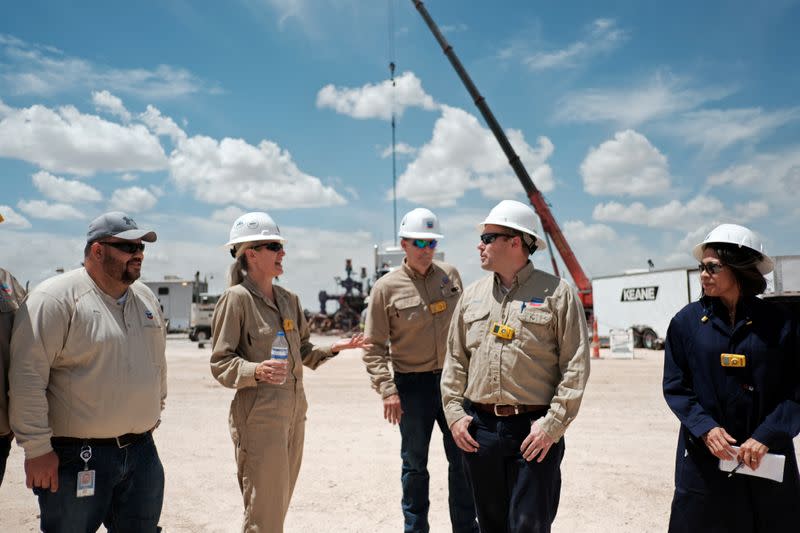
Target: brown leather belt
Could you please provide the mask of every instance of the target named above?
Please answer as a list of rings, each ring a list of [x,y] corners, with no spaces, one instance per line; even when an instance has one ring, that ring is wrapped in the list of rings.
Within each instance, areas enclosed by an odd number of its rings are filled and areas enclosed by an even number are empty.
[[[550,407],[545,405],[521,405],[499,404],[485,404],[472,402],[472,406],[481,411],[495,415],[500,417],[511,416],[537,411],[545,411]]]
[[[65,437],[51,437],[51,443],[59,445],[69,445],[86,444],[96,446],[115,446],[119,448],[124,448],[140,441],[150,435],[151,431],[137,434],[131,433],[122,435],[118,437],[110,438],[87,438]]]

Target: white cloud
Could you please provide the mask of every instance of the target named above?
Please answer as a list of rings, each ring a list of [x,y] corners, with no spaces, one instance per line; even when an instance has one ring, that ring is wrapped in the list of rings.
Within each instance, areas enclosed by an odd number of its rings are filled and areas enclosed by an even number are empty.
[[[796,146],[780,152],[756,155],[747,162],[731,166],[720,172],[709,177],[706,186],[724,188],[730,187],[746,193],[752,197],[762,198],[776,204],[795,206],[800,195],[800,146]]]
[[[555,116],[557,120],[568,122],[612,122],[624,127],[630,127],[685,111],[694,109],[707,102],[720,100],[732,93],[732,89],[710,87],[699,89],[688,88],[686,82],[666,72],[657,72],[652,78],[636,86],[626,83],[623,89],[589,89],[568,94],[559,102]]]
[[[661,129],[683,140],[687,143],[700,146],[706,151],[715,153],[738,142],[756,142],[785,124],[800,119],[800,107],[768,111],[758,108],[736,109],[721,110],[714,109],[689,112],[666,124],[662,125]]]
[[[395,78],[396,85],[393,89],[391,80],[385,80],[379,84],[367,84],[359,88],[352,89],[346,88],[338,88],[331,84],[325,86],[318,92],[316,102],[317,108],[329,108],[334,110],[338,113],[359,119],[378,119],[389,120],[394,109],[397,116],[401,116],[407,107],[418,107],[428,110],[435,110],[437,105],[431,96],[425,92],[420,81],[413,72],[406,72]]]
[[[7,205],[0,205],[0,214],[3,218],[2,226],[0,226],[0,229],[13,228],[21,228],[23,229],[31,227],[31,223],[23,216],[18,213],[11,207]]]
[[[109,210],[117,210],[129,213],[137,213],[150,210],[157,204],[157,194],[149,190],[139,187],[134,186],[129,188],[119,189],[115,190],[112,194],[109,206]]]
[[[741,224],[765,216],[770,209],[765,202],[755,202],[727,205],[715,197],[699,195],[685,203],[675,200],[656,207],[648,207],[639,201],[626,205],[616,202],[611,202],[596,205],[593,212],[593,218],[598,221],[611,222],[618,222],[641,226],[671,230],[690,231],[702,226],[704,227],[711,221],[718,223],[728,222]]]
[[[30,217],[49,220],[81,220],[87,218],[86,214],[71,205],[60,203],[50,203],[46,201],[38,200],[34,200],[28,201],[24,200],[20,200],[17,205],[18,208]]]
[[[627,39],[627,33],[617,27],[615,19],[596,19],[587,29],[584,39],[572,43],[563,49],[547,52],[538,52],[524,59],[524,63],[532,70],[541,70],[557,68],[569,68],[585,62],[602,53],[606,53],[614,49]]]
[[[405,155],[412,155],[418,153],[416,148],[405,143],[400,142],[396,144],[395,148],[396,154]],[[386,146],[381,153],[381,158],[389,158],[392,154],[392,146]]]
[[[516,192],[523,193],[522,189],[505,156],[492,133],[480,125],[474,116],[460,109],[442,105],[442,115],[435,123],[431,140],[419,150],[417,159],[410,163],[398,180],[397,189],[398,197],[433,206],[451,206],[470,189],[479,189],[486,198],[503,199]],[[539,137],[537,147],[529,146],[520,131],[511,129],[507,131],[508,137],[530,174],[536,186],[544,192],[552,190],[555,184],[550,167],[545,163],[555,148],[547,137]]]
[[[47,198],[67,203],[96,202],[102,200],[102,194],[96,189],[85,183],[73,180],[69,180],[55,176],[45,171],[39,171],[32,176],[32,180],[35,187]]]
[[[138,180],[138,176],[136,174],[130,173],[125,173],[119,177],[122,181],[129,182]]]
[[[237,204],[250,208],[276,208],[315,207],[346,204],[345,200],[334,188],[323,185],[319,178],[303,173],[293,161],[290,153],[272,142],[264,140],[256,147],[240,139],[225,138],[220,141],[204,136],[195,136],[180,142],[170,156],[170,176],[180,190],[190,190],[198,200],[213,204]]]
[[[62,172],[80,175],[91,175],[102,171],[119,172],[134,170],[151,171],[165,168],[167,161],[163,149],[156,138],[141,124],[122,125],[104,120],[95,115],[82,114],[74,106],[66,106],[53,110],[40,105],[34,105],[28,108],[16,109],[5,106],[0,101],[0,157],[4,157],[25,160],[51,172]]]
[[[613,195],[646,196],[659,194],[669,190],[671,182],[667,159],[661,152],[650,143],[646,137],[632,129],[615,133],[614,139],[602,143],[599,147],[590,149],[580,168],[586,192],[593,195]]]
[[[212,212],[211,219],[215,221],[224,223],[231,224],[240,216],[246,213],[246,211],[236,206],[228,206],[222,209],[215,210]]]
[[[104,111],[120,118],[125,122],[129,122],[131,118],[131,114],[125,107],[121,99],[115,96],[106,90],[101,91],[92,91],[92,101],[97,111]]]
[[[170,137],[174,143],[184,140],[187,136],[185,132],[175,123],[173,119],[162,115],[160,111],[152,105],[148,105],[146,111],[140,114],[139,117],[157,136],[166,135]]]
[[[69,56],[56,48],[27,43],[12,36],[1,36],[0,46],[0,87],[5,86],[8,92],[19,94],[50,95],[71,90],[104,87],[116,93],[136,95],[148,99],[176,98],[200,92],[218,92],[216,88],[210,87],[186,69],[161,64],[154,68],[118,69],[96,64],[83,59]]]

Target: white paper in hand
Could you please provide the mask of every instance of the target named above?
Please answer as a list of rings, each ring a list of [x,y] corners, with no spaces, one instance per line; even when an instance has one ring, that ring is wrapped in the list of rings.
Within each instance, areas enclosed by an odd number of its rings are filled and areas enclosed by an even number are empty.
[[[770,479],[782,483],[785,463],[785,455],[767,453],[763,458],[758,468],[754,470],[745,465],[738,469],[734,475],[742,474]],[[724,472],[731,472],[737,467],[738,461],[735,459],[731,460],[720,460],[719,465],[719,469]],[[738,452],[739,448],[735,446],[732,448]]]

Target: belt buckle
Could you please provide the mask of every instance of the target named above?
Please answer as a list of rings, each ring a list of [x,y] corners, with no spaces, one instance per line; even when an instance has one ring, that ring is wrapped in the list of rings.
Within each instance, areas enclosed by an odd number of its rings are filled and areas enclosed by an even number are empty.
[[[493,409],[495,416],[512,416],[510,415],[505,415],[498,412],[498,407],[509,407],[513,408],[513,414],[515,415],[519,414],[519,408],[517,405],[503,404],[494,404],[494,405]]]
[[[120,436],[118,436],[114,438],[118,447],[118,448],[123,449],[131,445],[133,443],[129,441],[123,444],[120,440]]]

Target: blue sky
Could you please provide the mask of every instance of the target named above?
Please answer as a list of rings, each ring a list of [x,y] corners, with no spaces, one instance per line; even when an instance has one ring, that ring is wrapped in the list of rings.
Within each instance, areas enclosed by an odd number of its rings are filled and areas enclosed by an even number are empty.
[[[121,208],[159,233],[159,241],[147,251],[143,273],[152,280],[168,274],[190,277],[197,270],[221,290],[229,257],[222,247],[234,218],[249,210],[267,210],[290,240],[283,283],[299,293],[306,307],[315,308],[317,290],[334,291],[333,276],[342,275],[345,257],[372,271],[372,245],[393,241],[389,116],[397,114],[398,214],[423,205],[439,214],[446,237],[442,249],[469,282],[479,277],[476,225],[500,198],[526,198],[494,139],[410,0],[233,0],[227,3],[179,1],[81,2],[76,6],[35,0],[1,8],[0,27],[0,196],[2,265],[32,284],[80,262],[88,220],[107,210]],[[796,36],[800,15],[798,1],[548,2],[521,0],[494,2],[431,0],[426,5],[463,62],[547,200],[585,271],[591,276],[644,267],[649,258],[659,267],[692,265],[689,249],[719,222],[738,222],[759,231],[772,255],[799,254],[800,190],[800,42]],[[395,89],[387,82],[392,54],[397,65]],[[539,251],[533,262],[549,271],[549,257]]]

